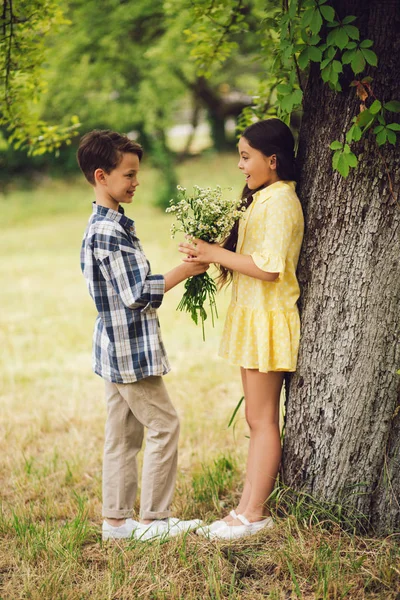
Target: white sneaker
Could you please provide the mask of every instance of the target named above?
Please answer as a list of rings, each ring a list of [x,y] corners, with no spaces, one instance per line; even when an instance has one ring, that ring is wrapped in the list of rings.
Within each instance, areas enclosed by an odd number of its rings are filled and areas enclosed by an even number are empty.
[[[180,533],[183,533],[194,530],[202,525],[202,521],[199,519],[186,520],[182,520],[178,518],[169,518],[168,521],[170,531],[176,530]]]
[[[211,533],[228,524],[227,523],[227,522],[223,520],[217,520],[208,525],[203,525],[199,527],[196,531],[196,534],[206,537],[210,537],[210,533]],[[237,514],[235,510],[231,510],[229,514],[232,518],[236,519],[237,518]]]
[[[253,522],[249,522],[247,518],[242,515],[238,514],[236,518],[244,524],[242,526],[228,525],[227,524],[210,533],[209,537],[212,539],[232,540],[253,535],[265,528],[272,528],[274,525],[272,518],[268,517],[260,521]]]
[[[178,518],[170,518],[168,519],[153,520],[151,524],[139,524],[139,527],[135,531],[135,539],[143,541],[158,538],[165,540],[195,529],[201,525],[201,520],[197,519],[191,520],[182,520]]]
[[[102,540],[117,539],[127,539],[131,537],[133,533],[140,524],[140,523],[130,518],[127,518],[125,523],[121,526],[115,527],[111,525],[105,520],[103,521],[102,528]]]
[[[139,527],[135,530],[134,535],[135,539],[141,541],[145,541],[158,538],[162,538],[164,539],[169,537],[170,528],[167,520],[163,520],[154,520],[148,524],[139,523]]]

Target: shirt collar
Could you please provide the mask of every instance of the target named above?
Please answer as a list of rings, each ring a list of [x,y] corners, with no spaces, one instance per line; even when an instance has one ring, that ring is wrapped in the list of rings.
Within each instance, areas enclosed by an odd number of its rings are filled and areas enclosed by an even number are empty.
[[[99,205],[93,202],[93,214],[99,215],[108,219],[116,221],[120,223],[122,227],[128,231],[134,230],[134,221],[125,215],[124,210],[121,206],[118,207],[118,211]]]
[[[294,181],[286,181],[280,180],[256,192],[253,197],[253,201],[264,202],[270,198],[274,195],[276,191],[281,190],[288,188],[294,192],[296,184]]]

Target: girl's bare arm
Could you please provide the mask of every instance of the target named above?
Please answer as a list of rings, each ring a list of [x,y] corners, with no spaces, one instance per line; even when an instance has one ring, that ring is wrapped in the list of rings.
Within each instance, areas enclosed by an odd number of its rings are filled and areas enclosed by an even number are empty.
[[[266,281],[275,281],[278,277],[280,273],[272,273],[266,272],[257,267],[250,255],[243,255],[227,250],[216,244],[210,244],[201,240],[193,240],[191,243],[187,242],[179,244],[179,251],[187,255],[183,261],[191,263],[217,263],[232,271],[236,271],[245,275]]]

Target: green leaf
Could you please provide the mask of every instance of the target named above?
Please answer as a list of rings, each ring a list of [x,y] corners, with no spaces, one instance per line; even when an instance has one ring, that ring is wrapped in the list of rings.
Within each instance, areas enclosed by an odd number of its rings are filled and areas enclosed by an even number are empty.
[[[357,74],[363,71],[365,67],[366,62],[361,50],[357,50],[354,55],[351,61],[351,66],[354,73]]]
[[[310,46],[308,50],[308,57],[314,62],[320,62],[322,58],[322,53],[320,49],[318,47],[314,46]]]
[[[374,115],[376,114],[381,110],[382,106],[381,102],[379,100],[375,100],[369,108],[370,113]]]
[[[361,139],[362,133],[361,129],[358,125],[354,124],[347,133],[346,136],[346,140],[349,144],[353,141],[358,141]]]
[[[290,94],[292,91],[292,87],[289,85],[285,83],[280,83],[276,88],[277,92],[280,94]]]
[[[331,46],[327,49],[327,53],[326,54],[327,58],[333,59],[335,56],[337,52],[336,48],[335,48]]]
[[[332,150],[341,150],[343,146],[343,144],[337,140],[336,140],[332,142],[329,147]]]
[[[298,4],[297,0],[292,0],[289,5],[289,8],[288,13],[291,20],[292,20],[295,18],[297,10]]]
[[[343,72],[343,68],[341,62],[336,60],[334,60],[332,64],[332,66],[333,70],[337,73],[339,73]]]
[[[330,64],[328,66],[321,70],[321,76],[324,82],[326,83],[330,80],[331,76],[332,68]]]
[[[320,6],[320,10],[325,20],[329,22],[333,22],[335,18],[335,13],[334,9],[330,6],[328,6],[322,5],[324,6]]]
[[[310,28],[312,33],[314,34],[318,34],[322,26],[323,22],[321,15],[318,9],[313,10],[313,15],[310,24]]]
[[[372,47],[374,42],[372,40],[366,39],[367,40],[363,40],[360,44],[360,48],[364,48],[363,49]]]
[[[342,21],[343,25],[347,25],[355,21],[358,18],[355,16],[346,16]]]
[[[293,103],[292,96],[290,93],[289,95],[283,96],[283,97],[280,101],[280,105],[282,110],[286,112],[291,112],[293,107]]]
[[[316,45],[320,42],[321,38],[319,35],[314,35],[309,38],[308,42],[311,46],[315,46]],[[322,53],[323,48],[321,46],[320,50]]]
[[[327,37],[327,42],[328,46],[331,46],[336,45],[336,37],[338,29],[336,28],[331,31],[330,31]]]
[[[373,131],[373,132],[375,135],[382,131],[384,128],[384,126],[382,125],[378,125],[380,126],[375,127]]]
[[[349,168],[348,157],[343,153],[339,153],[339,156],[337,162],[336,170],[345,178],[348,176],[349,172]]]
[[[294,92],[292,95],[294,105],[302,104],[301,103],[303,98],[303,94],[302,90],[298,89],[294,91]]]
[[[336,45],[342,50],[346,47],[349,41],[349,37],[345,29],[343,28],[339,28],[337,32],[336,38]]]
[[[301,27],[305,29],[306,28],[310,26],[313,16],[314,12],[314,8],[308,8],[304,13],[301,22]]]
[[[323,60],[320,65],[320,69],[322,70],[326,68],[331,62],[332,59],[326,58],[328,59]]]
[[[339,161],[339,159],[342,153],[339,149],[338,151],[334,152],[332,159],[332,166],[334,170],[337,170],[337,166]]]
[[[361,51],[364,57],[368,64],[369,64],[376,67],[378,63],[378,58],[376,54],[371,50],[365,49],[361,49]]]
[[[389,129],[395,131],[400,131],[400,124],[396,123],[391,123],[387,125],[387,129]]]
[[[351,152],[347,156],[347,161],[348,165],[352,168],[354,168],[357,166],[358,162],[358,160],[355,154]]]
[[[345,31],[349,37],[349,38],[357,40],[359,40],[360,35],[359,33],[359,29],[356,27],[352,25],[345,25],[344,28]]]
[[[370,112],[368,109],[366,109],[358,115],[357,120],[357,125],[360,127],[365,127],[371,123],[374,119],[375,118]]]
[[[336,84],[338,83],[338,79],[339,75],[333,69],[331,65],[326,68],[329,69],[329,73],[327,73],[327,77],[326,81],[333,86],[332,89],[336,89]]]
[[[394,100],[392,100],[384,104],[384,108],[389,111],[397,113],[400,112],[400,101]]]
[[[355,51],[353,50],[347,50],[343,53],[342,58],[342,63],[345,64],[350,64],[352,60],[355,55]]]
[[[397,138],[396,137],[396,133],[393,131],[389,129],[387,129],[387,136],[389,143],[393,144],[391,145],[396,145]]]
[[[307,47],[299,54],[298,59],[298,63],[300,67],[300,68],[304,70],[307,66],[309,62],[309,48]]]
[[[387,131],[385,128],[377,134],[376,139],[377,142],[379,146],[383,145],[386,141],[387,137]]]
[[[357,125],[355,125],[353,126],[354,130],[353,135],[353,140],[357,142],[358,141],[360,140],[362,136],[362,132],[361,128]]]

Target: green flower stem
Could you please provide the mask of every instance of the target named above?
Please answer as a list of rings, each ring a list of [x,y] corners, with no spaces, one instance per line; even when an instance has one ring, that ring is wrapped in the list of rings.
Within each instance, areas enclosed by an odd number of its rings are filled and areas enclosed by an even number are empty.
[[[197,326],[200,317],[202,326],[203,340],[205,342],[205,332],[204,323],[207,318],[207,314],[204,305],[208,299],[210,309],[213,328],[214,326],[214,315],[218,317],[217,307],[215,299],[217,288],[215,281],[206,273],[188,278],[185,283],[185,292],[180,302],[177,307],[177,310],[188,312]]]

